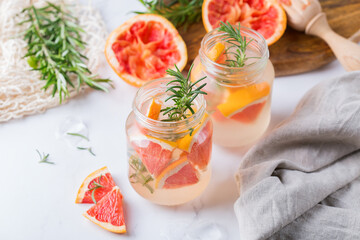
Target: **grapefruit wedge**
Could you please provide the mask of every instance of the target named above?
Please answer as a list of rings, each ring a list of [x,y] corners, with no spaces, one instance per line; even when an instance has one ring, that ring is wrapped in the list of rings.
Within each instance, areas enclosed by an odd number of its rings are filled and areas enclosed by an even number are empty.
[[[140,134],[138,135],[132,135],[130,139],[131,144],[139,156],[142,162],[148,171],[151,175],[155,176],[159,175],[164,168],[169,164],[172,159],[172,154],[175,148],[174,143],[168,141],[146,136],[147,135]]]
[[[277,0],[204,0],[202,8],[202,17],[204,26],[207,32],[219,27],[220,21],[226,22],[229,21],[232,25],[240,23],[243,26],[253,29],[263,35],[269,45],[274,43],[282,36],[285,31],[287,18],[285,12]]]
[[[92,194],[94,198],[96,202],[97,202],[103,198],[108,192],[112,190],[115,185],[115,184],[111,175],[106,166],[95,171],[88,176],[86,178],[81,185],[78,191],[77,197],[76,198],[75,203],[94,203],[92,196]]]
[[[166,189],[172,189],[186,186],[190,185],[195,184],[199,182],[198,173],[197,171],[188,161],[186,154],[183,154],[179,159],[173,162],[164,169],[161,173],[155,180],[155,187],[159,189],[163,188]]]
[[[117,75],[129,84],[139,87],[143,85],[147,81],[166,76],[166,70],[169,68],[173,69],[175,64],[181,70],[185,67],[187,60],[187,51],[185,43],[173,25],[165,18],[159,15],[149,14],[140,14],[128,20],[112,32],[108,37],[105,48],[105,55],[108,62]]]
[[[118,187],[116,185],[112,190],[105,195],[97,204],[93,205],[90,209],[86,211],[83,215],[88,219],[99,226],[109,231],[117,233],[125,233],[126,229],[123,210],[122,203],[122,196]]]

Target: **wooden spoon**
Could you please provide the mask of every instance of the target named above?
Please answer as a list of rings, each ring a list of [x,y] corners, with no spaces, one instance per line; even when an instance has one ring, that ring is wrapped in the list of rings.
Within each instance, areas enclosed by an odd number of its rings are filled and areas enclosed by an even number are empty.
[[[317,36],[325,40],[334,53],[337,58],[344,68],[348,71],[360,70],[360,45],[357,44],[339,35],[332,30],[328,24],[325,13],[322,12],[321,6],[318,0],[281,0],[282,5],[288,16],[289,25],[295,29],[301,31],[305,31],[306,34]]]

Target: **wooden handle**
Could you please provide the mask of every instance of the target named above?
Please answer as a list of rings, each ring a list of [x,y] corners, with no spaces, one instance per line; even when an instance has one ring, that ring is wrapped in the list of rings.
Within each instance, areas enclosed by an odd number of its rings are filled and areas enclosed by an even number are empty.
[[[349,40],[342,37],[333,31],[329,26],[326,17],[325,13],[320,13],[314,17],[308,24],[305,30],[305,33],[317,36],[321,38],[326,41],[332,50],[339,61],[345,69],[347,71],[353,71],[360,70],[360,45],[357,44]]]

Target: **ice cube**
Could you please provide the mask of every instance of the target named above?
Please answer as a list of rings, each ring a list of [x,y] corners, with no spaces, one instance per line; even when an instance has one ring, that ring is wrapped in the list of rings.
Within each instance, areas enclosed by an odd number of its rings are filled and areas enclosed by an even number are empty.
[[[79,134],[88,138],[88,129],[81,119],[73,117],[68,117],[62,122],[60,124],[56,133],[56,134],[57,139],[60,139],[64,141],[71,147],[89,147],[89,141],[79,136],[71,135],[68,133]]]

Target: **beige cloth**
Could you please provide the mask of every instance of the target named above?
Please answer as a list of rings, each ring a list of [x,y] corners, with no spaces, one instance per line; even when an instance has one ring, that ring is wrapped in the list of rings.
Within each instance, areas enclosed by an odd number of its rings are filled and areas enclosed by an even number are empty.
[[[40,81],[40,76],[38,72],[30,70],[26,60],[22,58],[26,53],[26,42],[22,40],[20,33],[24,31],[26,27],[17,25],[23,18],[16,15],[25,7],[30,6],[30,0],[0,0],[0,123],[15,118],[20,118],[26,115],[42,112],[51,107],[59,105],[59,96],[51,97],[52,89],[48,89],[46,93],[41,89],[44,85],[46,81]],[[74,5],[72,8],[74,16],[78,17],[80,26],[86,31],[82,36],[83,40],[89,44],[83,53],[90,59],[87,63],[90,70],[95,74],[99,67],[103,56],[103,51],[107,35],[105,25],[98,11],[94,10],[91,6],[79,6],[75,0],[66,0],[65,3]],[[70,97],[73,97],[79,93],[74,89],[70,89]],[[33,1],[38,5],[44,4],[44,0]],[[84,91],[85,87],[82,87],[80,92]]]
[[[274,239],[298,240],[307,239],[311,240],[324,239],[360,239],[360,72],[353,72],[338,78],[325,81],[315,87],[305,95],[293,114],[275,130],[261,141],[248,152],[242,161],[236,178],[239,186],[240,196],[234,206],[239,223],[241,240]]]

